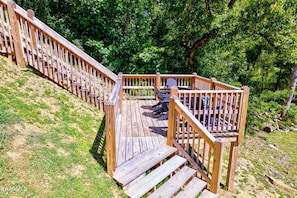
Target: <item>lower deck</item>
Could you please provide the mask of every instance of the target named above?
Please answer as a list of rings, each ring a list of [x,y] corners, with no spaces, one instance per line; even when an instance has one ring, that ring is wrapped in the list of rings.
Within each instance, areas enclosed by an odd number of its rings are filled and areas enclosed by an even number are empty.
[[[158,102],[154,100],[124,100],[122,103],[122,113],[119,117],[117,125],[117,134],[116,143],[117,147],[116,162],[117,166],[119,166],[123,163],[131,159],[141,153],[158,145],[162,144],[166,144],[167,133],[168,127],[168,121],[163,119],[159,119],[158,120],[159,116],[155,116],[152,107],[152,106]],[[217,138],[224,138],[225,143],[233,141],[236,141],[238,134],[237,132],[229,131],[223,131],[217,132],[209,131],[213,136]]]
[[[160,144],[166,144],[167,128],[168,123],[167,120],[160,120],[154,115],[153,110],[151,106],[157,103],[155,100],[124,100],[122,104],[122,113],[118,122],[117,130],[117,137],[116,141],[117,149],[117,164],[118,166],[127,161],[131,159],[135,156],[139,154]]]

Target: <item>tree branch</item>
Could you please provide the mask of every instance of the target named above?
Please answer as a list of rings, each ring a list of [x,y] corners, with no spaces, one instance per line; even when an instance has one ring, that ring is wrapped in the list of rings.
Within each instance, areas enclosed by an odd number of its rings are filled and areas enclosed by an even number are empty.
[[[236,1],[237,0],[230,0],[230,2],[228,4],[228,8],[231,9],[232,9]]]
[[[257,33],[257,35],[258,35],[264,39],[270,46],[276,49],[278,48],[278,47],[274,45],[273,40],[272,42],[271,38],[268,38],[270,37],[266,35],[261,33]]]
[[[211,8],[210,10],[210,5],[208,0],[205,0],[206,11],[209,18],[210,17],[212,16]]]
[[[218,31],[218,29],[214,29],[209,32],[205,33],[200,39],[196,40],[192,46],[191,47],[189,43],[183,43],[183,45],[186,49],[188,60],[188,62],[191,67],[191,72],[195,71],[194,70],[193,65],[194,65],[194,61],[193,58],[196,52],[197,48],[205,44],[211,38],[217,35]]]

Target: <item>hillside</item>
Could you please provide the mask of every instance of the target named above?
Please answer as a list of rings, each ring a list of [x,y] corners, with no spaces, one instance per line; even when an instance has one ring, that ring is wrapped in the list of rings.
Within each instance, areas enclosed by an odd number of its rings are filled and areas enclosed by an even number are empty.
[[[34,74],[31,69],[21,70],[7,59],[0,57],[0,64],[0,150],[0,194],[6,197],[73,197],[118,197],[125,197],[124,193],[111,178],[106,175],[103,149],[104,143],[102,136],[104,129],[103,119],[104,115],[93,107],[67,92],[53,83]],[[247,136],[244,143],[240,145],[238,163],[235,180],[235,188],[233,192],[229,192],[223,188],[220,192],[220,197],[268,197],[296,197],[297,182],[297,158],[296,154],[297,146],[297,130],[291,126],[291,131],[285,132],[275,131],[271,133],[258,132],[251,136]],[[226,171],[227,164],[222,168]]]
[[[104,129],[103,119],[104,115],[90,105],[77,98],[53,83],[34,74],[30,69],[24,70],[18,69],[15,64],[7,59],[0,57],[0,129],[0,191],[1,197],[73,197],[74,194],[77,197],[123,197],[124,195],[120,189],[112,179],[108,177],[106,173],[102,147],[104,142],[102,136]]]

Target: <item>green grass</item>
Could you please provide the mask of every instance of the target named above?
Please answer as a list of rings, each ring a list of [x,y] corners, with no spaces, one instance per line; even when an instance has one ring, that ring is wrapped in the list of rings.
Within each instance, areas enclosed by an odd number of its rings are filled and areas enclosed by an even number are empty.
[[[0,59],[0,72],[6,79],[0,83],[0,191],[0,197],[126,197],[121,189],[106,173],[104,145],[104,117],[103,113],[50,82],[35,75],[29,71],[21,71],[17,69],[15,65],[8,64],[5,59]]]

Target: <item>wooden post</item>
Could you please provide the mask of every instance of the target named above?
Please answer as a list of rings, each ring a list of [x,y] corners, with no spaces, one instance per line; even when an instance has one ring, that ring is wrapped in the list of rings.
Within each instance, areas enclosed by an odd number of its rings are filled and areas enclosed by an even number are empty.
[[[34,49],[37,49],[36,38],[36,30],[31,24],[29,28],[30,30],[31,41]],[[30,19],[34,20],[35,15],[34,11],[30,9],[30,10],[27,11],[27,14]]]
[[[116,121],[114,110],[115,112],[114,105],[112,104],[107,102],[107,103],[105,106],[105,110],[106,118],[105,123],[106,121],[106,142],[107,162],[107,172],[111,177],[116,167],[116,129],[115,125]]]
[[[195,73],[194,71],[193,76],[191,79],[191,89],[194,90],[196,89],[197,76],[198,78],[196,71]]]
[[[121,71],[118,76],[119,77],[120,85],[119,90],[120,88],[119,93],[119,104],[120,112],[122,115],[122,108],[123,96],[123,92],[122,83],[123,85],[122,81],[122,77],[123,73]]]
[[[245,124],[246,126],[247,110],[248,106],[249,90],[250,90],[249,87],[245,86],[244,85],[241,89],[244,91],[243,95],[242,104],[240,112],[238,135],[238,142],[242,142],[244,138]]]
[[[217,194],[219,190],[221,175],[221,171],[223,155],[223,140],[218,138],[214,144],[214,161],[212,175],[210,186],[210,191],[213,193]]]
[[[169,146],[173,146],[173,142],[172,141],[175,136],[176,131],[175,130],[176,123],[175,112],[175,100],[177,99],[178,89],[177,87],[172,87],[170,91],[169,109],[168,112],[168,124],[167,141],[167,145]]]
[[[211,78],[211,81],[210,90],[215,90],[215,82],[218,80],[215,78]]]
[[[238,146],[239,146],[238,142],[231,142],[229,158],[228,170],[227,174],[226,185],[229,191],[232,191],[234,188],[234,178],[235,174],[236,166],[238,151]]]
[[[160,91],[161,81],[161,77],[159,72],[156,73],[155,85]],[[156,100],[158,100],[158,96],[157,95],[155,96]]]
[[[17,65],[20,67],[25,67],[25,64],[22,51],[22,46],[20,30],[19,22],[16,14],[14,10],[16,7],[16,5],[14,1],[8,1],[7,5],[9,20],[11,25],[11,29],[13,38],[14,51],[16,59]]]

